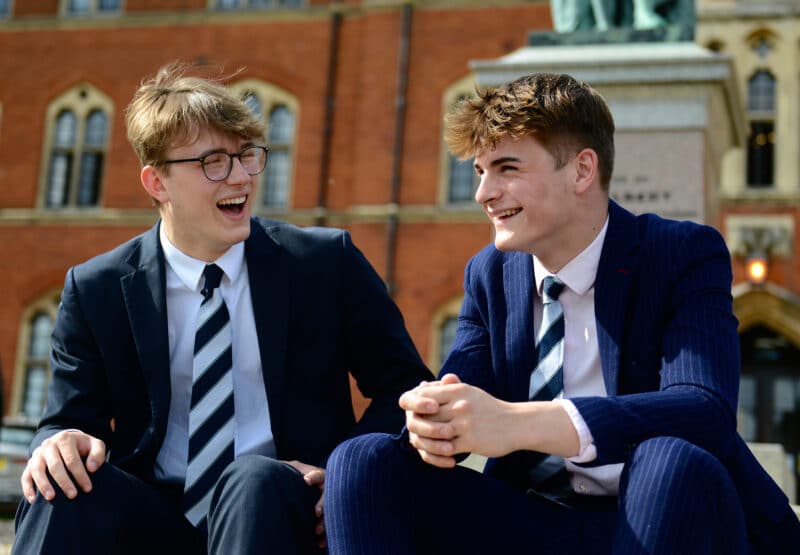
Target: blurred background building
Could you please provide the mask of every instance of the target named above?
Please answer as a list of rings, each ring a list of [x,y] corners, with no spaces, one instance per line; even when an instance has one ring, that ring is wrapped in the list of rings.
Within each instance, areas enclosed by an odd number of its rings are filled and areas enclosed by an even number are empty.
[[[257,214],[301,224],[345,227],[385,280],[423,357],[436,372],[452,340],[462,295],[462,271],[468,258],[491,240],[492,228],[472,199],[476,181],[470,163],[452,159],[442,141],[442,116],[456,100],[473,92],[480,60],[499,60],[528,46],[528,32],[553,29],[548,1],[417,0],[0,0],[0,262],[4,294],[0,298],[0,367],[2,371],[2,411],[6,424],[35,424],[43,408],[49,373],[49,339],[66,268],[120,243],[154,224],[157,215],[138,181],[139,164],[125,138],[124,110],[139,82],[164,63],[178,59],[230,76],[229,85],[267,119],[270,160],[257,200]],[[701,180],[675,185],[703,197],[703,210],[686,216],[714,225],[724,234],[734,256],[734,304],[740,323],[743,364],[739,413],[739,430],[748,441],[782,443],[789,473],[795,476],[800,468],[800,265],[797,241],[800,207],[800,0],[698,0],[694,44],[730,69],[727,94],[713,98],[708,111],[724,110],[731,125],[704,129],[697,148],[726,147],[697,166]],[[634,210],[659,207],[648,201],[670,199],[686,147],[652,136],[672,166],[646,179],[612,183],[614,198]],[[677,77],[671,78],[685,94],[705,83]],[[598,49],[587,44],[580,53],[590,63]]]

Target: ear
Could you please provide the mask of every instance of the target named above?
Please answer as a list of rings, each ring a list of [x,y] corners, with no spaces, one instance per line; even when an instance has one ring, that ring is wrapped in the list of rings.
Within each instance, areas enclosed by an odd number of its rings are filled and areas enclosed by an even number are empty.
[[[165,187],[162,178],[161,170],[149,164],[142,168],[140,175],[140,180],[143,187],[149,195],[160,203],[164,203],[169,199],[168,192]]]
[[[592,184],[596,182],[599,178],[599,160],[596,152],[590,148],[584,148],[574,157],[576,173],[575,191],[578,195],[586,192]]]

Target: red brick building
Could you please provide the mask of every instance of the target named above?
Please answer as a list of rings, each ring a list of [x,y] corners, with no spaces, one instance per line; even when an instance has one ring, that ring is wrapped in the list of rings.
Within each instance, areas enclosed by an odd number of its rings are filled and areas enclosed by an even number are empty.
[[[262,109],[270,123],[271,169],[258,213],[303,225],[318,224],[345,227],[390,286],[420,351],[433,368],[438,366],[438,329],[458,308],[464,263],[491,238],[491,228],[471,202],[471,177],[462,171],[459,192],[449,195],[450,163],[441,141],[441,119],[446,103],[471,90],[469,60],[499,56],[524,45],[528,30],[551,27],[547,2],[495,2],[491,8],[470,2],[435,1],[410,3],[358,1],[146,0],[0,0],[0,151],[0,259],[8,293],[0,301],[0,356],[5,417],[35,420],[41,409],[43,386],[47,378],[47,342],[66,268],[112,247],[153,224],[156,214],[138,181],[138,163],[125,137],[124,110],[139,82],[164,63],[178,59],[236,74],[229,82]]]
[[[48,376],[48,340],[66,268],[108,249],[152,225],[157,215],[139,184],[137,159],[125,138],[124,110],[140,80],[163,64],[177,59],[235,74],[228,82],[268,119],[271,157],[257,213],[301,224],[345,227],[388,283],[423,358],[436,370],[460,303],[463,266],[470,256],[491,239],[491,228],[471,199],[474,182],[470,168],[453,162],[442,145],[441,119],[449,104],[472,90],[470,60],[496,58],[526,45],[528,31],[552,28],[548,0],[417,0],[0,0],[0,268],[5,294],[0,297],[0,355],[3,413],[7,420],[37,421]],[[716,9],[712,0],[699,0],[698,43],[734,57],[741,73],[743,101],[752,93],[762,101],[745,113],[754,143],[729,159],[724,175],[750,172],[749,160],[757,158],[765,169],[772,166],[774,137],[795,139],[774,146],[778,170],[720,190],[717,225],[734,245],[748,243],[741,229],[759,230],[760,215],[779,216],[778,228],[789,230],[788,251],[772,254],[767,285],[748,285],[742,253],[734,258],[736,310],[742,327],[750,392],[761,408],[744,406],[754,423],[751,438],[770,441],[775,402],[762,403],[754,382],[765,383],[796,421],[800,410],[800,304],[797,179],[792,160],[797,160],[795,119],[796,87],[797,45],[787,14],[779,10],[758,20],[743,7]],[[778,108],[764,100],[770,77]],[[757,359],[761,355],[781,357],[780,368]],[[771,58],[781,55],[765,78]],[[800,453],[796,440],[788,451]]]

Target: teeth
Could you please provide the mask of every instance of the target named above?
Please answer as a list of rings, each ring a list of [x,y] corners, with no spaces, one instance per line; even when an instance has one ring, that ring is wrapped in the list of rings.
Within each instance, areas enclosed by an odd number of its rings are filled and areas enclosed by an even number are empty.
[[[495,214],[496,217],[505,217],[514,215],[520,212],[522,210],[518,208],[514,209],[509,209]]]
[[[217,203],[219,205],[236,205],[243,204],[246,200],[247,196],[242,196],[234,198],[226,199],[225,199]]]

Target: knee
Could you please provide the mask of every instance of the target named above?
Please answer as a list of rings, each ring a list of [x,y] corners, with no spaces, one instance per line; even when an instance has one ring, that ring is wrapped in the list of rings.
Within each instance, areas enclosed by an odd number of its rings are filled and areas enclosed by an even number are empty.
[[[244,455],[235,459],[223,472],[219,479],[217,489],[235,489],[238,495],[256,495],[261,496],[272,493],[276,494],[288,484],[303,482],[301,473],[286,463],[275,459],[259,455]]]
[[[649,487],[656,487],[660,484],[669,489],[690,487],[696,490],[727,488],[731,485],[727,471],[718,459],[703,449],[683,439],[672,437],[657,437],[645,441],[638,445],[626,467],[629,481],[640,480],[648,481]]]
[[[342,479],[379,472],[383,474],[387,468],[393,466],[394,462],[401,453],[399,446],[393,437],[387,434],[375,433],[356,437],[339,444],[329,457],[326,469],[327,481],[338,481]]]

